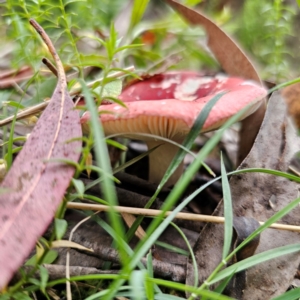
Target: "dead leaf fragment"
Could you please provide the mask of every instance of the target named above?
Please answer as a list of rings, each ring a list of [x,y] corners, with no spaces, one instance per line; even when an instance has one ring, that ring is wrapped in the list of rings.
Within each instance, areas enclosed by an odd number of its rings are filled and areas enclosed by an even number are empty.
[[[168,4],[182,16],[183,16],[186,21],[192,25],[198,25],[203,26],[206,31],[208,38],[208,46],[211,50],[222,67],[227,74],[253,80],[259,83],[262,83],[253,65],[249,59],[239,47],[224,31],[208,18],[198,11],[193,10],[173,0],[165,0]],[[240,132],[239,155],[238,153],[237,165],[239,165],[249,152],[253,144],[255,138],[258,132],[265,114],[265,103],[261,103],[263,104],[251,115],[242,121],[242,127]]]
[[[27,257],[34,246],[37,239],[45,230],[51,221],[58,206],[62,200],[74,172],[73,166],[62,163],[52,161],[56,159],[65,159],[77,161],[80,155],[81,143],[72,139],[82,136],[78,111],[73,110],[73,103],[67,91],[66,80],[62,65],[55,50],[46,34],[34,20],[30,22],[41,35],[55,59],[59,73],[58,84],[46,109],[39,119],[31,134],[2,183],[0,187],[11,189],[8,193],[0,194],[0,264],[1,268],[0,285],[0,290],[6,286],[14,273]]]
[[[77,243],[67,240],[56,240],[51,243],[51,248],[71,248],[75,249],[82,250],[90,252],[93,252],[93,250],[92,248],[88,248],[81,245]]]
[[[3,89],[13,87],[15,83],[18,83],[25,80],[30,79],[33,75],[33,73],[30,67],[29,66],[25,66],[17,70],[11,70],[1,71],[0,74],[0,89]]]

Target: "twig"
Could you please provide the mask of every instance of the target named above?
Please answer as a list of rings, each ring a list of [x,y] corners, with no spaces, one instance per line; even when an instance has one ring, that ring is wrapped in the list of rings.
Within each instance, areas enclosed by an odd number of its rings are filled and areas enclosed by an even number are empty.
[[[121,187],[118,186],[116,187],[117,197],[119,200],[119,205],[122,206],[131,207],[144,208],[149,201],[150,197],[143,194],[150,194],[150,191],[156,187],[155,185],[142,179],[138,178],[126,173],[119,173],[114,176],[121,181]],[[196,232],[199,232],[203,226],[203,224],[195,222],[188,220],[177,219],[173,221],[179,226]],[[96,196],[101,198],[103,194],[99,185],[95,185],[88,189],[88,193]],[[163,206],[164,202],[157,197],[151,206],[152,209],[159,210]],[[85,186],[89,184],[94,181],[85,178],[81,178]],[[170,191],[166,188],[162,188],[165,194]],[[134,186],[134,181],[135,177],[137,181],[136,186]],[[188,212],[188,210],[184,208],[181,212]],[[93,204],[94,202],[85,201],[89,203]],[[160,194],[159,197],[164,195]],[[155,191],[154,189],[152,195]]]
[[[100,270],[96,268],[92,267],[72,266],[69,267],[70,271],[70,277],[97,274],[118,274],[119,270]],[[47,269],[49,276],[49,280],[56,280],[65,278],[66,268],[64,265],[48,264],[43,264],[43,266]],[[22,279],[22,273],[18,272],[19,273],[16,273],[12,280],[12,283],[16,283],[18,281]],[[27,273],[31,273],[34,268],[33,266],[23,266],[23,270]],[[40,272],[36,271],[33,275],[34,278],[40,279]]]
[[[56,68],[47,58],[43,58],[42,61],[55,76],[58,77],[57,69]]]
[[[182,213],[180,212],[176,214],[175,218],[197,221],[215,223],[224,223],[225,219],[224,217],[211,216],[205,215],[186,213]],[[152,209],[134,208],[129,207],[115,206],[114,210],[121,213],[125,212],[130,214],[137,215],[152,216],[152,217],[160,215],[162,211]],[[67,208],[77,209],[84,210],[103,211],[107,211],[110,209],[109,206],[103,205],[69,202],[67,205]],[[300,232],[300,226],[292,225],[288,225],[282,224],[274,223],[268,228],[283,230],[291,231]],[[173,211],[167,211],[164,216],[169,216]],[[264,222],[259,222],[260,226],[264,224]]]
[[[26,118],[30,116],[38,113],[44,110],[47,106],[49,102],[50,101],[46,101],[33,106],[32,106],[21,111],[16,115],[16,120],[20,120]],[[134,71],[134,66],[130,66],[122,71],[115,72],[110,74],[105,78],[118,78],[126,74],[126,73]],[[0,127],[8,124],[12,122],[15,117],[14,115],[11,116],[6,118],[0,121]],[[74,89],[69,92],[70,96],[74,96],[80,93],[81,91],[81,87]],[[101,78],[87,84],[88,87],[90,88],[96,83],[103,81],[103,78]]]
[[[184,282],[186,278],[186,267],[184,266],[178,265],[152,258],[152,264],[153,270],[155,275],[159,277],[177,282]],[[94,245],[94,254],[100,258],[106,261],[110,261],[115,263],[120,264],[120,260],[118,251],[112,248],[103,247],[102,245],[97,245],[99,246]],[[147,259],[142,257],[141,262],[144,266],[147,266]]]
[[[300,175],[299,171],[296,170],[293,166],[289,166],[289,170],[295,174],[296,175],[300,177]]]

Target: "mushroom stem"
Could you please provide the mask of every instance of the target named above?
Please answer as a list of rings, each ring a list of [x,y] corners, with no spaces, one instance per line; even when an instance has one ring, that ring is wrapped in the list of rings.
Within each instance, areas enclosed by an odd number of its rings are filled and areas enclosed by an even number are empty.
[[[158,146],[154,151],[149,154],[149,181],[158,184],[162,181],[161,180],[170,164],[179,149],[176,145],[169,143],[165,143],[161,141],[147,141],[148,150]],[[183,163],[182,161],[176,170],[171,176],[165,185],[166,186],[171,186],[175,184],[181,175],[183,171]]]

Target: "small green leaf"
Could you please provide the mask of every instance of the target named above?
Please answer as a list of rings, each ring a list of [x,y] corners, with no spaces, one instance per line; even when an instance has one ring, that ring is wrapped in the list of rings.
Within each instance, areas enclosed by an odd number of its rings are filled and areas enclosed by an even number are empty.
[[[54,250],[52,250],[52,249],[48,251],[44,258],[42,262],[44,264],[50,264],[54,262],[58,256],[58,252]]]
[[[77,192],[80,196],[81,200],[83,197],[83,195],[85,191],[85,187],[83,182],[81,180],[72,178],[72,183],[74,186]]]
[[[105,63],[107,59],[105,56],[93,54],[87,55],[80,54],[80,65],[83,66],[100,66],[100,65],[104,66],[103,64]]]
[[[54,223],[55,230],[56,236],[57,239],[60,240],[62,239],[67,229],[68,224],[66,220],[62,219],[55,218]]]
[[[117,98],[121,93],[122,89],[122,81],[118,79],[108,83],[103,87],[102,94],[101,93],[102,98],[109,97]],[[94,91],[99,95],[102,87],[100,86],[94,89]]]
[[[36,264],[36,255],[34,255],[28,259],[25,264],[27,266],[35,266]]]
[[[47,292],[45,291],[46,287],[49,277],[48,270],[44,267],[40,265],[39,267],[40,275],[40,288],[43,293]]]
[[[8,106],[15,107],[19,109],[23,109],[26,107],[18,102],[14,101],[7,101],[5,104]]]

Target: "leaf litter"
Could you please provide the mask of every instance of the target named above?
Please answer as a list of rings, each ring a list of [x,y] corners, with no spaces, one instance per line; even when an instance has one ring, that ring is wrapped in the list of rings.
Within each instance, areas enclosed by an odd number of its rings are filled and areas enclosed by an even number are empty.
[[[23,261],[33,246],[36,239],[43,233],[53,216],[55,209],[61,200],[70,180],[73,171],[71,167],[61,163],[47,162],[47,159],[64,158],[77,160],[80,152],[80,144],[76,142],[66,143],[70,138],[70,132],[72,137],[77,137],[81,135],[80,129],[76,127],[79,123],[72,108],[70,96],[66,93],[64,75],[60,74],[59,82],[50,103],[20,154],[16,160],[5,181],[5,188],[10,184],[15,190],[10,194],[0,195],[0,205],[5,208],[0,210],[0,242],[3,246],[9,239],[20,238],[9,248],[10,252],[15,247],[9,258],[10,262],[21,253]],[[294,183],[290,183],[286,179],[276,178],[268,184],[269,175],[262,175],[267,178],[261,182],[261,174],[251,174],[234,176],[230,183],[236,185],[236,190],[232,187],[233,200],[238,199],[234,206],[236,215],[254,217],[262,221],[278,209],[278,201],[283,207],[286,203],[281,203],[281,198],[286,197],[288,188],[293,191],[288,195],[294,197]],[[208,44],[223,68],[228,74],[240,76],[261,82],[252,64],[235,43],[215,24],[199,13],[191,10],[172,0],[165,0],[192,24],[199,24],[205,27],[209,37]],[[285,170],[291,153],[288,144],[288,135],[292,135],[289,125],[283,121],[274,121],[274,128],[264,123],[262,130],[271,130],[278,135],[272,137],[281,141],[281,150],[277,149],[279,145],[273,145],[273,140],[269,137],[269,142],[272,146],[272,153],[278,151],[274,161],[267,161],[274,157],[268,153],[270,147],[263,144],[258,147],[259,156],[251,161],[251,156],[255,150],[254,147],[240,168],[260,164],[264,167]],[[239,163],[249,151],[262,121],[265,109],[263,104],[258,111],[244,121],[241,137]],[[204,254],[203,260],[213,260],[223,241],[214,231],[208,231],[213,234],[213,239],[209,236],[202,244],[204,251],[198,243],[195,248],[197,256]],[[240,190],[245,191],[243,186],[238,182],[242,180],[248,190],[242,193],[255,198],[253,202],[246,200],[244,204]],[[266,193],[267,203],[261,188],[263,183],[269,187],[274,185],[276,192],[271,189]],[[287,263],[289,270],[289,277],[293,275],[293,271],[298,262],[294,259],[293,263]],[[245,180],[240,179],[247,175],[260,177],[247,186],[247,176]],[[22,234],[13,230],[17,225],[24,221],[27,226],[21,227]],[[205,236],[210,227],[221,226],[208,224],[198,240]],[[5,229],[10,222],[11,236],[5,238]],[[259,245],[258,251],[269,249],[265,241]],[[274,239],[279,231],[272,231],[268,241]],[[44,183],[56,186],[48,190],[44,189]],[[8,278],[16,269],[15,264],[8,272]],[[46,206],[44,201],[55,199],[53,204]],[[2,264],[2,248],[0,254],[0,265],[7,267],[8,263]],[[287,233],[283,232],[279,244],[284,241]],[[246,294],[251,289],[259,289],[258,285],[244,290]],[[268,274],[269,270],[262,267],[259,272]],[[189,268],[187,282],[193,278]],[[65,94],[65,105],[61,106],[62,99]],[[252,273],[247,272],[248,278],[253,279]],[[48,128],[51,123],[56,130]],[[216,213],[222,214],[220,206]],[[33,187],[32,183],[39,181],[37,185]],[[280,266],[284,269],[286,260]],[[269,116],[265,122],[270,122],[271,117]],[[263,138],[258,135],[256,142]],[[296,224],[295,219],[288,223]],[[27,248],[20,251],[26,243]],[[32,194],[24,193],[27,189]],[[19,185],[11,185],[15,181]],[[278,271],[279,276],[282,280],[282,275]],[[0,288],[3,283],[0,278]],[[226,48],[225,52],[219,51]],[[61,132],[61,127],[66,132]],[[203,270],[209,270],[209,266]],[[261,192],[257,190],[258,185]],[[58,135],[53,134],[54,130]],[[200,261],[199,266],[203,267]],[[266,210],[266,215],[262,212]],[[5,215],[5,211],[10,213]],[[295,237],[292,232],[291,236]],[[35,226],[35,230],[31,229]]]
[[[5,287],[15,272],[28,256],[38,239],[43,233],[52,220],[56,210],[63,198],[66,190],[75,171],[73,167],[62,162],[54,162],[55,159],[64,159],[76,161],[80,158],[81,142],[73,139],[81,137],[82,135],[78,111],[73,109],[73,102],[67,91],[66,80],[62,64],[50,40],[44,31],[35,21],[31,19],[31,24],[43,38],[55,60],[59,76],[57,85],[48,106],[39,119],[23,148],[14,161],[12,166],[1,185],[1,188],[9,188],[10,192],[0,194],[0,264],[1,268],[0,289]]]
[[[299,148],[300,142],[292,123],[286,114],[286,105],[279,93],[274,93],[270,99],[264,121],[251,151],[238,169],[243,169],[251,167],[273,169],[287,172],[290,161]],[[230,180],[233,208],[233,214],[238,217],[246,217],[264,221],[298,197],[299,189],[298,184],[280,177],[261,173],[247,173],[234,176]],[[293,279],[300,261],[299,253],[295,253],[274,259],[258,265],[246,271],[246,281],[241,299],[268,299],[286,291]],[[221,225],[207,224],[200,234],[194,249],[199,271],[200,282],[204,281],[221,261],[224,238]],[[300,233],[267,229],[262,233],[256,253],[260,253],[272,249],[297,242],[300,238]],[[300,207],[297,207],[282,219],[283,224],[300,225],[299,219]],[[193,284],[194,274],[192,264],[188,263],[186,284]],[[223,204],[220,203],[213,215],[223,216]],[[234,296],[236,291],[232,289],[228,294]]]

